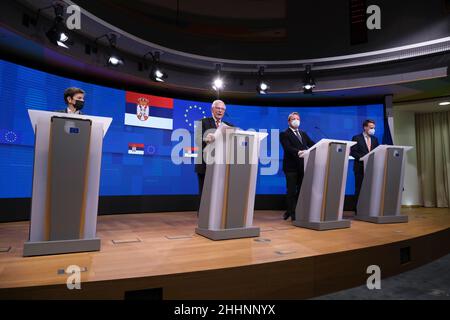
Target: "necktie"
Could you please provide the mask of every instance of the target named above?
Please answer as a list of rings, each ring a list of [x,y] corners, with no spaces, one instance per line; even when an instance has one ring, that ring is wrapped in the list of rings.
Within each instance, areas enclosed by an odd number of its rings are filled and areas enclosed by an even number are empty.
[[[295,134],[301,143],[303,144],[302,138],[301,135],[298,130],[293,131],[295,132]]]
[[[216,120],[216,128],[218,128],[220,124],[220,120]]]
[[[371,141],[370,136],[366,136],[366,141],[369,152],[371,151]]]

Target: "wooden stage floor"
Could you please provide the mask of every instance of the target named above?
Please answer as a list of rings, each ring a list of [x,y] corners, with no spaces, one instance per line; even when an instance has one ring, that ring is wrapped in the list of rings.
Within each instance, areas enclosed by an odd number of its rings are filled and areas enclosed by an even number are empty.
[[[414,208],[401,210],[409,216],[409,223],[380,225],[352,220],[351,228],[327,231],[317,231],[294,227],[290,222],[281,220],[281,211],[256,211],[254,225],[261,227],[261,237],[220,241],[212,241],[194,233],[197,220],[196,214],[192,212],[179,212],[99,216],[97,233],[101,240],[101,251],[95,252],[22,258],[23,243],[28,237],[29,222],[0,223],[0,247],[9,251],[0,253],[0,299],[35,298],[92,298],[123,299],[126,293],[157,288],[164,299],[284,299],[307,298],[365,283],[367,278],[366,267],[372,264],[380,265],[383,277],[399,273],[426,263],[450,252],[450,209],[436,209]],[[87,271],[81,272],[82,290],[67,290],[66,285],[67,275],[57,271],[76,264]]]

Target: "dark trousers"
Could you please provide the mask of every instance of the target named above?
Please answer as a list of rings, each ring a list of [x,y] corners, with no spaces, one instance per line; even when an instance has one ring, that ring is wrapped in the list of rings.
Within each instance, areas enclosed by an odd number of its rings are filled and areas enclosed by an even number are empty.
[[[291,217],[295,218],[295,212],[296,206],[302,183],[304,173],[302,170],[297,172],[285,172],[286,180],[287,191],[286,200],[287,208],[287,212]]]
[[[201,198],[202,193],[205,177],[205,173],[197,173],[198,181],[198,193],[201,200]]]
[[[356,209],[360,192],[364,176],[364,169],[362,168],[358,168],[360,169],[354,170],[355,184],[355,214],[357,210]]]
[[[199,213],[200,205],[202,193],[205,177],[205,173],[197,173],[198,183],[198,195],[199,193],[198,205],[197,216]]]

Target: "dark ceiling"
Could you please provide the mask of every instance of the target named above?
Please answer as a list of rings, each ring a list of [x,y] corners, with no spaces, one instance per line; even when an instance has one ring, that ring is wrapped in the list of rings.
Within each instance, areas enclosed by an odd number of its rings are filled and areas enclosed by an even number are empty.
[[[53,46],[45,37],[45,30],[51,25],[54,15],[51,9],[43,14],[37,26],[23,25],[23,14],[34,16],[38,9],[48,6],[54,0],[16,0],[9,2],[0,2],[0,10],[4,13],[0,27],[1,57],[48,71],[90,82],[116,87],[126,87],[145,92],[197,99],[210,99],[217,94],[210,88],[216,62],[222,63],[223,74],[227,86],[220,96],[231,101],[267,104],[278,103],[332,103],[351,99],[363,101],[379,99],[385,95],[394,95],[394,101],[416,100],[440,96],[450,96],[450,81],[448,74],[450,55],[450,16],[442,0],[416,1],[378,1],[382,9],[382,29],[368,32],[367,41],[356,45],[350,43],[349,5],[353,0],[325,1],[257,0],[221,1],[189,0],[136,0],[130,1],[108,0],[73,0],[84,10],[81,30],[74,33],[75,45],[68,50]],[[93,39],[113,30],[122,32],[117,44],[127,60],[124,66],[115,69],[105,66],[105,53],[101,47],[97,54],[86,53],[86,46],[92,46]],[[139,68],[145,52],[161,50],[161,66],[170,74],[166,83],[154,83],[148,77],[148,71]],[[255,93],[259,59],[266,59],[266,78],[271,86],[269,95],[260,96]],[[314,94],[305,96],[301,89],[302,74],[306,63],[311,63],[317,84]],[[397,51],[382,56],[375,51],[412,44],[412,49]],[[437,39],[444,40],[431,46],[415,47],[418,43]],[[356,54],[361,57],[350,59],[346,54]],[[72,2],[63,0],[66,5]]]
[[[351,45],[350,18],[350,6],[353,0],[314,0],[236,0],[222,1],[200,0],[135,0],[131,1],[113,0],[75,0],[75,2],[98,17],[134,35],[160,45],[185,52],[220,58],[251,60],[284,60],[326,57],[382,49],[430,40],[448,36],[450,28],[450,19],[443,0],[412,1],[408,0],[379,0],[375,3],[381,7],[381,30],[369,30],[367,42]]]

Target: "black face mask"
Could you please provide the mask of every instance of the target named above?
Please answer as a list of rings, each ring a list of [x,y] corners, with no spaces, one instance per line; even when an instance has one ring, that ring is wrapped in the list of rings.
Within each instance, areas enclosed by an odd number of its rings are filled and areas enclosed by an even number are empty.
[[[81,110],[82,108],[83,110],[84,105],[84,101],[79,100],[75,100],[75,102],[74,106],[77,111]]]

